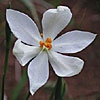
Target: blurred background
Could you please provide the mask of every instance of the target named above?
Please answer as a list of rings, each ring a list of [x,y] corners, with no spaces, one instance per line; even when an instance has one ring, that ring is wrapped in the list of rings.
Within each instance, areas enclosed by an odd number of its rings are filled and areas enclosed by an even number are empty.
[[[5,48],[6,44],[5,35],[5,24],[6,18],[5,20],[6,9],[8,6],[8,2],[10,1],[11,3],[11,8],[17,10],[18,10],[27,14],[36,22],[40,30],[40,32],[42,32],[41,25],[42,16],[44,12],[48,9],[53,8],[55,8],[60,5],[68,6],[71,10],[73,15],[73,17],[70,23],[69,24],[59,35],[68,31],[75,30],[75,29],[87,31],[98,34],[98,35],[94,42],[87,48],[83,51],[79,53],[71,55],[72,56],[77,56],[84,60],[85,62],[84,68],[80,74],[69,78],[63,78],[66,82],[66,100],[100,100],[100,0],[5,0],[0,0],[0,94],[1,92],[1,83],[3,72],[3,67],[5,56]],[[13,35],[13,40],[12,47],[10,51],[8,66],[6,79],[5,88],[5,100],[25,100],[26,95],[29,89],[29,85],[27,76],[26,74],[27,66],[23,67],[21,67],[21,66],[13,55],[12,53],[12,49],[16,39]],[[49,97],[55,84],[57,78],[51,67],[50,68],[50,76],[48,81],[46,85],[42,87],[36,92],[34,96],[30,96],[29,100],[48,100]]]

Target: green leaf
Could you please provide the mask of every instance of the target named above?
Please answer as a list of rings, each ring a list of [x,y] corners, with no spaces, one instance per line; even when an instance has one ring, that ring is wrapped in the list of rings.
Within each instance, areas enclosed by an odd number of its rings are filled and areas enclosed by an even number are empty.
[[[25,69],[25,72],[23,74],[21,79],[14,90],[11,92],[13,93],[11,99],[12,100],[17,100],[17,98],[20,92],[23,87],[25,82],[26,82],[27,78],[27,71]]]
[[[6,29],[5,27],[6,33],[6,45],[7,49],[10,49],[11,44],[12,40],[12,33],[9,26],[8,22],[6,20]],[[8,8],[9,10],[11,7],[11,3],[9,1]]]
[[[62,84],[63,86],[62,82],[62,78],[60,77],[59,76],[57,82],[56,87],[55,96],[55,100],[62,100],[62,86],[63,88]]]
[[[11,2],[9,2],[8,7],[9,10],[11,7]]]
[[[27,95],[25,100],[28,100],[31,94],[30,91],[29,91]]]
[[[63,82],[62,93],[62,100],[65,100],[66,92],[66,84],[64,80]]]
[[[43,0],[53,5],[54,7],[55,8],[61,4],[61,0],[56,0],[58,1],[54,0]]]
[[[66,90],[66,84],[64,80],[60,77],[59,76],[57,82],[55,86],[49,99],[49,100],[53,100],[54,98],[55,95],[55,100],[65,100]]]
[[[56,85],[52,92],[50,96],[49,100],[53,100],[54,94],[55,96],[56,87]]]
[[[5,99],[4,98],[4,93],[5,85],[6,75],[8,64],[9,51],[10,51],[12,40],[12,34],[8,24],[6,20],[5,32],[6,34],[6,51],[5,58],[4,67],[2,80],[1,93],[1,100]],[[7,7],[10,8],[10,7],[11,6]]]

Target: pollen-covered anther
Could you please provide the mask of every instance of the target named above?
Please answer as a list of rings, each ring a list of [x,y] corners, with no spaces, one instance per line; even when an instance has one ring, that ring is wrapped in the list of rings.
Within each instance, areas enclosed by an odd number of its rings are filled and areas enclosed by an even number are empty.
[[[40,41],[40,47],[43,48],[44,44],[44,42],[42,41]]]
[[[43,39],[43,33],[40,34]]]
[[[45,42],[41,41],[40,42],[40,47],[43,48],[47,48],[49,51],[52,47],[52,43],[51,45],[52,42],[52,39],[51,38],[47,38]]]
[[[44,43],[45,47],[49,48],[48,49],[49,51],[52,47],[51,43]]]
[[[47,38],[45,42],[48,43],[52,43],[52,39],[51,38]]]

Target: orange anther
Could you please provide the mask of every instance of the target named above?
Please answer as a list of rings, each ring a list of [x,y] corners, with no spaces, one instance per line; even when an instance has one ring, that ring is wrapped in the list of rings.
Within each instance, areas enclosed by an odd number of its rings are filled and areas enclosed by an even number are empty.
[[[40,34],[43,39],[43,33]]]
[[[42,41],[40,41],[40,47],[43,48],[44,42]]]
[[[51,43],[49,43],[48,45],[48,49],[49,51],[52,47]]]
[[[49,51],[52,47],[51,42],[52,42],[51,38],[47,38],[47,40],[45,42],[41,41],[40,42],[40,47],[43,48],[45,48],[46,47]],[[43,46],[44,46],[45,47],[43,47]]]
[[[51,43],[52,43],[52,39],[50,38],[46,38],[48,39],[44,42]]]
[[[44,43],[44,46],[47,47],[47,43]]]
[[[44,43],[45,47],[49,48],[48,49],[49,51],[52,47],[51,43],[45,43],[45,45]]]

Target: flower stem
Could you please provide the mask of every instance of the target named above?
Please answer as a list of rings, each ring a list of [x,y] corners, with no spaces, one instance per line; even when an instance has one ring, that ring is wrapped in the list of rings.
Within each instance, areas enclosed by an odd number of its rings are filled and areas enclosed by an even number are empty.
[[[50,96],[49,100],[53,100],[54,94],[55,94],[56,86],[55,86]]]
[[[1,96],[1,100],[4,100],[4,89],[5,85],[4,87],[6,74],[7,69],[7,65],[9,52],[6,48],[6,53],[5,60],[4,69],[2,82],[2,91]]]
[[[55,95],[55,100],[62,100],[62,78],[60,77],[58,77],[56,86]]]
[[[4,68],[2,82],[1,95],[1,100],[4,100],[4,95],[5,81],[6,75],[8,62],[9,52],[11,46],[12,36],[11,31],[10,31],[8,23],[6,21],[6,53],[5,57]]]
[[[60,77],[58,77],[57,82],[53,90],[49,99],[50,100],[54,100],[54,96],[55,98],[55,100],[65,100],[66,90],[66,82]]]
[[[29,91],[27,95],[25,100],[28,100],[31,94],[30,91]]]
[[[16,86],[16,88],[12,91],[12,95],[10,99],[11,100],[17,100],[17,96],[18,97],[21,90],[24,86],[26,81],[27,81],[27,68],[23,73],[23,74],[21,79]]]

